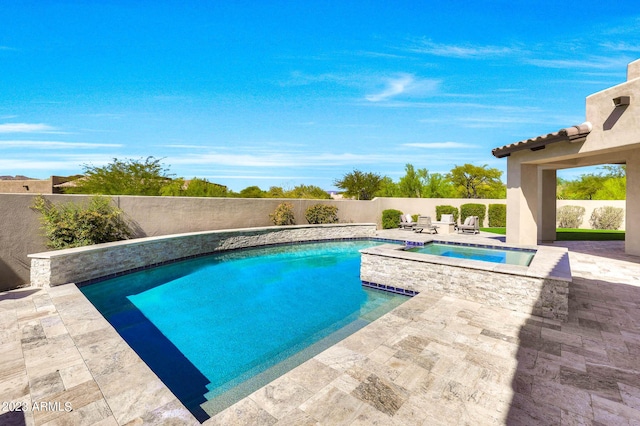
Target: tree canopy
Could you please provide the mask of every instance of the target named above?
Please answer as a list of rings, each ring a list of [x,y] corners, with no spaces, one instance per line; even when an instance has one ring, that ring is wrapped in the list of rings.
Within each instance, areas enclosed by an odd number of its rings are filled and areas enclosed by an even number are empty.
[[[570,180],[558,179],[557,199],[574,199],[578,200],[582,199],[593,200],[624,200],[626,197],[626,167],[623,165],[606,165],[601,167],[602,172],[583,174],[578,179]]]
[[[462,198],[503,198],[506,193],[505,187],[500,179],[502,172],[495,168],[490,168],[486,165],[480,166],[476,166],[468,163],[461,166],[455,166],[446,177],[451,181]]]
[[[368,172],[362,172],[358,170],[354,170],[353,172],[345,174],[342,179],[338,179],[334,181],[335,186],[345,190],[344,194],[349,197],[353,197],[359,200],[371,200],[381,186],[382,177],[376,173]]]
[[[158,158],[151,157],[144,159],[134,159],[120,160],[114,157],[113,162],[101,167],[83,164],[84,172],[84,177],[75,180],[76,186],[66,192],[89,194],[116,195],[160,195],[162,187],[166,185],[171,179],[168,171]]]

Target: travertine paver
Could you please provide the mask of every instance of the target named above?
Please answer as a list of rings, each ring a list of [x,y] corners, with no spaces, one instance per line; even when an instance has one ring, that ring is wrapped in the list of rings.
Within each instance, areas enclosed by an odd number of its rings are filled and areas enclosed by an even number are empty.
[[[588,243],[556,243],[569,247],[574,280],[570,287],[569,321],[561,322],[454,298],[421,293],[390,313],[205,422],[212,424],[316,424],[383,425],[600,424],[632,425],[640,422],[640,258],[625,255],[622,242]],[[0,412],[0,424],[104,424],[198,424],[195,420],[128,347],[73,285],[46,289],[20,289],[0,294],[0,404],[48,402],[48,409],[23,413]],[[420,237],[408,231],[391,231],[411,239]],[[487,237],[453,235],[449,238],[479,239]],[[70,413],[63,410],[66,401],[74,408]]]

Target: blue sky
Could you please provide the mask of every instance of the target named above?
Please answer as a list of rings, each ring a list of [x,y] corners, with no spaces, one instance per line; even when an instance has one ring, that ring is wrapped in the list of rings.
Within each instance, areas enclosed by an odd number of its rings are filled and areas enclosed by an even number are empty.
[[[334,180],[355,169],[400,178],[406,163],[444,174],[454,166],[468,163],[506,169],[506,159],[494,159],[490,149],[583,122],[585,97],[626,80],[626,64],[640,57],[640,11],[634,1],[370,1],[106,1],[3,0],[0,4],[0,175],[21,174],[36,178],[80,173],[84,164],[100,166],[114,159],[157,157],[177,176],[206,178],[238,190],[250,185],[291,187],[303,183],[332,189]]]

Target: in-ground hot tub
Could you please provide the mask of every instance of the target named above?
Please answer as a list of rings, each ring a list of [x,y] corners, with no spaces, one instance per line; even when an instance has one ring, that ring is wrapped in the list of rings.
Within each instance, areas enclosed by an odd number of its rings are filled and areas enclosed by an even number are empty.
[[[405,248],[394,245],[382,245],[361,251],[361,280],[371,287],[404,289],[417,292],[430,292],[444,294],[538,316],[565,321],[568,317],[568,286],[572,280],[567,249],[547,246],[532,246],[520,247],[503,244],[482,245],[453,243],[431,239],[421,243],[408,243]],[[445,245],[448,251],[461,251],[480,248],[488,252],[523,253],[535,253],[527,265],[516,265],[462,257],[452,257],[421,253],[430,245]]]

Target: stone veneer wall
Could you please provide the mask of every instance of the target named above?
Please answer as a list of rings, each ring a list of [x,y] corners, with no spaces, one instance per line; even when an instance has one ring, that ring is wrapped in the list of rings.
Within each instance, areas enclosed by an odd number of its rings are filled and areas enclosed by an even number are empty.
[[[28,255],[31,259],[31,285],[37,287],[62,285],[68,283],[81,283],[107,276],[111,276],[174,260],[187,258],[225,250],[283,243],[350,238],[367,238],[375,236],[376,224],[336,224],[334,225],[304,225],[298,226],[253,228],[219,231],[213,231],[143,238]]]
[[[489,305],[563,321],[568,320],[568,281],[556,279],[501,273],[491,269],[485,270],[466,267],[459,264],[443,264],[368,253],[364,251],[361,257],[361,279],[368,282],[401,288],[412,291],[445,294]]]

